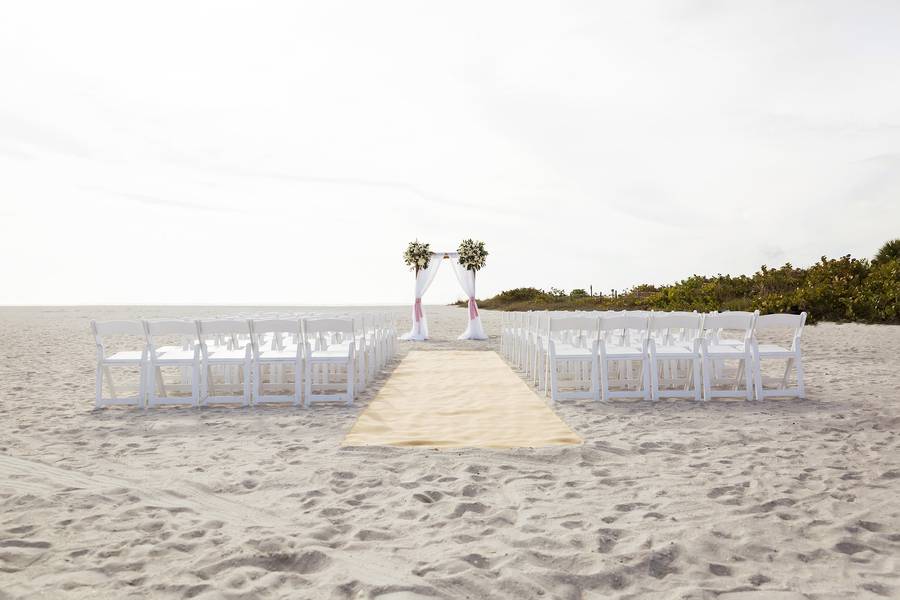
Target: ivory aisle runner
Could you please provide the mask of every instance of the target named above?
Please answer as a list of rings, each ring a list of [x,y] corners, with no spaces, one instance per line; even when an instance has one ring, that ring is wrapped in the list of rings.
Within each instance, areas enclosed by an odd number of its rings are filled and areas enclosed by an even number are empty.
[[[432,447],[486,447],[497,448],[534,447],[581,444],[582,440],[492,351],[411,351],[401,362],[342,442],[344,446],[386,445]]]

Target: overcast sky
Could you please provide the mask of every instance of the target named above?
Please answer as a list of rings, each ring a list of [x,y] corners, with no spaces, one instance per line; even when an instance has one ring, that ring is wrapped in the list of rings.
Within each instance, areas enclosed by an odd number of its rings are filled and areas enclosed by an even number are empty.
[[[478,279],[479,297],[516,286],[616,288],[673,281],[695,273],[752,273],[762,264],[809,264],[823,254],[871,256],[881,243],[900,234],[900,2],[892,1],[433,2],[42,2],[5,2],[0,10],[0,304],[137,303],[402,303],[410,300],[414,282],[400,259],[406,243],[417,237],[438,250],[453,249],[466,236],[484,240],[491,254]],[[425,303],[449,302],[461,295],[449,264],[439,274]]]

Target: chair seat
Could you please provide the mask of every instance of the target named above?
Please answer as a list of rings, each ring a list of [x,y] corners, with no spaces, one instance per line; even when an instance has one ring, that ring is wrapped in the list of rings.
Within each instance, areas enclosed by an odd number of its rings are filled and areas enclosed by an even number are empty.
[[[592,356],[592,350],[588,348],[584,348],[565,344],[555,344],[555,355],[557,359],[576,358],[587,358]]]
[[[143,355],[143,351],[121,351],[104,358],[104,362],[111,363],[140,363]]]
[[[734,356],[738,357],[744,355],[746,351],[742,342],[740,345],[724,344],[719,344],[709,345],[707,349],[707,354],[711,356],[723,356],[721,357]]]
[[[241,363],[246,360],[246,350],[240,349],[234,349],[230,350],[226,348],[211,350],[208,355],[209,362],[230,362]]]
[[[641,348],[629,346],[607,346],[606,353],[607,358],[639,358],[643,356],[644,352]]]
[[[658,358],[672,358],[677,359],[682,358],[686,359],[698,356],[692,349],[687,347],[674,345],[675,346],[658,346],[655,353]]]
[[[793,357],[797,354],[789,349],[773,344],[759,344],[758,350],[761,357],[778,358],[784,358]]]
[[[346,361],[349,357],[349,346],[332,346],[325,350],[319,350],[311,352],[311,359],[314,361]]]
[[[259,358],[260,362],[275,361],[296,361],[297,357],[297,352],[295,347],[294,349],[272,350],[268,350],[260,351]]]
[[[183,346],[177,346],[171,345],[173,346],[160,346],[156,347],[157,355],[159,355],[168,352],[172,352],[184,350]]]
[[[720,345],[724,346],[744,348],[744,341],[736,339],[728,338],[723,338],[719,339],[716,345]]]
[[[179,348],[162,352],[158,352],[155,361],[158,363],[193,363],[195,354],[193,350],[183,350]]]

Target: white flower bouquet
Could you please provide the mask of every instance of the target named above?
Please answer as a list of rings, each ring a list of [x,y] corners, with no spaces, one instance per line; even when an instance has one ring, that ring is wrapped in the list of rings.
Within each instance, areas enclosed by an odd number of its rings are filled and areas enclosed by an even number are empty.
[[[488,253],[485,248],[485,243],[482,241],[477,241],[470,239],[466,239],[461,242],[458,248],[459,259],[458,262],[468,270],[477,271],[481,269],[485,266]]]
[[[417,273],[421,269],[426,269],[430,263],[431,255],[430,244],[415,241],[409,243],[404,255],[404,263]]]

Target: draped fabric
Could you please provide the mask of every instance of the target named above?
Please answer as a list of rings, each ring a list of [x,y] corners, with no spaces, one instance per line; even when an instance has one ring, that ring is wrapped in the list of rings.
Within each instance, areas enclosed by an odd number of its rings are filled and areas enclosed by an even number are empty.
[[[468,300],[467,306],[468,318],[467,329],[457,338],[460,340],[484,340],[488,338],[483,329],[480,318],[475,298],[475,271],[466,269],[460,264],[458,260],[453,260],[452,262],[457,279],[467,296]]]
[[[442,254],[432,253],[430,262],[427,268],[419,270],[416,276],[415,289],[415,299],[413,307],[412,318],[413,325],[409,333],[402,335],[400,339],[407,340],[420,341],[428,339],[428,331],[427,322],[422,305],[422,298],[425,292],[431,284],[436,274],[441,262]]]
[[[463,340],[484,340],[488,338],[483,329],[475,300],[475,272],[465,269],[458,261],[458,253],[454,252],[447,253],[432,253],[429,265],[426,269],[419,270],[416,276],[415,291],[415,299],[412,312],[412,328],[408,333],[401,336],[402,340],[421,341],[428,339],[428,333],[427,320],[422,307],[422,298],[431,284],[444,257],[448,257],[453,265],[456,276],[468,299],[467,318],[468,318],[466,330],[458,339]]]

